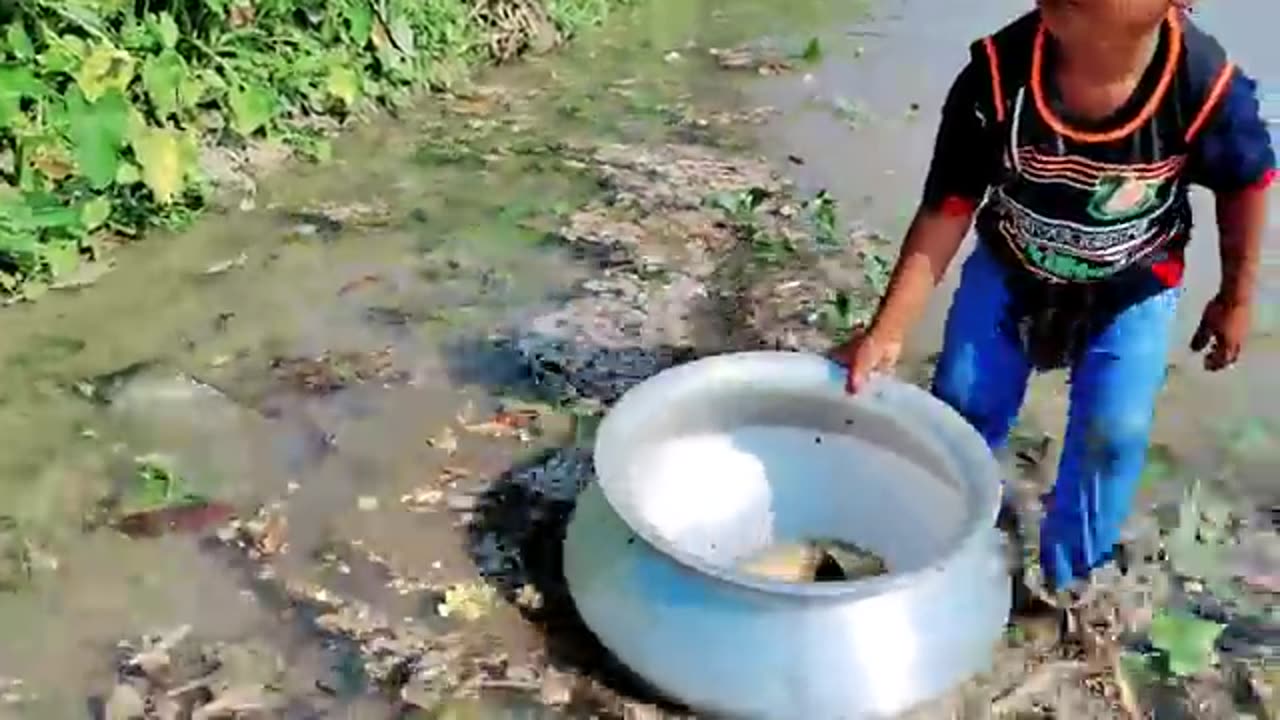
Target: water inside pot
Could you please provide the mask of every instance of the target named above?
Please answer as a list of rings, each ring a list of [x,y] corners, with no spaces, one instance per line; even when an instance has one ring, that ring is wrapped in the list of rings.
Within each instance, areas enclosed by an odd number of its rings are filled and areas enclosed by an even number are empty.
[[[772,544],[749,556],[737,566],[740,572],[769,580],[799,583],[852,581],[886,574],[890,571],[881,556],[855,544],[834,539],[813,539],[803,541]]]

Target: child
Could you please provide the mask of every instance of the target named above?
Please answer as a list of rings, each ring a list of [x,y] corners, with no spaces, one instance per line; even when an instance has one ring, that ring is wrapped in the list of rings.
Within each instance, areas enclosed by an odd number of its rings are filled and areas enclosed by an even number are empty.
[[[1070,411],[1061,464],[1042,528],[1040,560],[1050,591],[1071,603],[1094,570],[1112,559],[1143,468],[1156,398],[1163,384],[1191,221],[1188,186],[1197,183],[1215,192],[1222,267],[1221,283],[1192,340],[1193,351],[1207,351],[1205,367],[1214,372],[1235,364],[1248,331],[1265,219],[1266,190],[1276,163],[1251,80],[1231,63],[1217,42],[1189,21],[1186,0],[1039,0],[1038,8],[971,47],[971,58],[948,94],[921,205],[907,235],[887,293],[867,332],[836,351],[849,368],[849,389],[856,393],[870,373],[892,369],[905,338],[976,218],[977,248],[966,262],[949,313],[932,391],[970,421],[994,450],[1003,445],[1019,411],[1031,371],[1070,367]]]

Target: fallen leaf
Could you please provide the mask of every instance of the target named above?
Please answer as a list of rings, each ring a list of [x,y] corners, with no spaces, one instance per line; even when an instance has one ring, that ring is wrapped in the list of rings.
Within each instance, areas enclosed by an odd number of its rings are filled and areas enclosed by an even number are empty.
[[[256,549],[264,556],[273,556],[285,549],[287,536],[288,525],[287,518],[282,512],[274,511],[268,511],[256,535]]]
[[[235,268],[241,267],[247,263],[249,257],[243,252],[235,257],[210,265],[204,272],[205,275],[216,275],[223,274]]]
[[[408,506],[411,512],[427,512],[444,501],[444,493],[437,489],[429,487],[423,487],[401,496],[401,503]]]
[[[173,507],[165,507],[125,514],[114,523],[114,527],[120,532],[131,538],[152,538],[171,533],[187,533],[198,534],[223,523],[234,516],[235,511],[233,507],[225,503],[201,500],[190,504]]]
[[[437,607],[438,614],[443,618],[457,617],[465,621],[474,622],[486,616],[495,607],[497,595],[494,588],[484,583],[457,584],[447,589],[443,601]]]
[[[344,296],[352,292],[381,282],[382,278],[380,274],[368,274],[344,284],[338,291],[338,296]]]
[[[440,481],[451,484],[458,480],[469,478],[472,474],[471,471],[465,468],[451,466],[447,466],[441,470]]]
[[[518,435],[521,430],[528,428],[537,417],[537,414],[519,414],[504,411],[498,413],[489,421],[464,426],[468,432],[496,437],[509,437]]]

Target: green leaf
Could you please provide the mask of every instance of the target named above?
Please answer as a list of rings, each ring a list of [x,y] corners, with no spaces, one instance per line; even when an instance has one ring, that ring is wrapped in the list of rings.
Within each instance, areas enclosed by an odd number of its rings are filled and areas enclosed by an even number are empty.
[[[90,104],[77,92],[73,91],[68,93],[66,106],[70,123],[70,137],[81,174],[87,178],[94,189],[102,190],[114,182],[120,161],[120,151],[124,144],[129,108],[127,101],[120,92],[112,91]]]
[[[345,12],[350,40],[359,48],[363,48],[369,41],[372,33],[374,20],[374,13],[369,0],[347,0]]]
[[[1170,673],[1180,677],[1194,675],[1208,668],[1211,664],[1215,645],[1225,626],[1182,612],[1161,610],[1153,620],[1150,631],[1152,645],[1164,653]]]
[[[103,96],[110,90],[114,89],[124,93],[133,77],[135,69],[135,59],[127,52],[104,44],[96,46],[84,61],[76,75],[76,80],[86,99],[92,102]]]
[[[50,193],[26,193],[0,205],[0,224],[9,224],[12,228],[22,231],[66,230],[79,227],[79,212],[74,208],[65,206],[60,199]]]
[[[85,229],[91,231],[103,226],[109,218],[113,208],[111,200],[106,197],[97,197],[85,203],[81,208],[81,222]]]
[[[45,93],[45,87],[28,68],[15,66],[0,66],[0,127],[10,127],[21,112],[21,101],[25,98],[39,98]]]
[[[150,57],[145,61],[142,71],[143,85],[158,117],[164,119],[176,114],[184,105],[181,95],[182,85],[187,77],[186,63],[176,51],[169,49],[158,55]]]
[[[389,26],[390,38],[401,54],[411,58],[415,56],[416,51],[414,30],[407,17],[401,15],[393,18]]]
[[[273,118],[276,108],[276,96],[268,89],[254,84],[231,89],[228,100],[232,114],[232,128],[241,135],[247,137],[266,126]]]
[[[358,98],[361,91],[361,79],[354,69],[346,65],[335,65],[330,68],[326,83],[326,87],[330,96],[340,101],[346,109],[353,106]]]
[[[121,510],[127,513],[147,512],[167,508],[188,506],[203,503],[205,499],[187,489],[185,480],[168,466],[161,458],[139,458],[133,482],[125,488],[121,502]]]
[[[54,278],[65,276],[75,270],[80,265],[80,252],[78,242],[74,241],[65,241],[56,243],[45,243],[42,248],[42,258],[50,276]]]
[[[87,53],[87,44],[79,38],[72,35],[67,36],[48,36],[48,47],[39,57],[39,62],[45,70],[51,73],[71,73],[82,66],[82,59]]]
[[[819,39],[815,37],[809,40],[801,54],[801,58],[806,62],[813,63],[820,61],[823,56],[823,50]]]
[[[196,161],[197,149],[194,142],[187,136],[174,129],[147,128],[133,141],[134,153],[142,167],[142,179],[160,204],[170,204],[183,189],[186,178]]]
[[[184,109],[194,108],[201,103],[212,86],[207,78],[212,77],[216,78],[215,74],[202,72],[186,72],[178,87],[178,95],[180,106]]]
[[[18,60],[23,61],[34,60],[35,52],[33,44],[21,21],[15,21],[6,28],[6,40],[11,51]]]
[[[117,184],[124,186],[131,185],[141,181],[142,177],[140,169],[132,163],[127,162],[123,162],[118,169],[115,180]]]
[[[165,49],[171,50],[175,48],[180,36],[180,32],[177,24],[172,15],[167,12],[161,12],[154,19],[152,29],[157,39]]]

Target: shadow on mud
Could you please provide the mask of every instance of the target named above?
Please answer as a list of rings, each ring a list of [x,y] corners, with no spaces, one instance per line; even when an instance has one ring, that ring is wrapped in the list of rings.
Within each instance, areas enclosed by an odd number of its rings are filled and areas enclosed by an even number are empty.
[[[517,608],[544,640],[547,666],[576,675],[568,711],[631,717],[625,706],[655,705],[670,714],[683,715],[688,711],[663,696],[628,669],[602,645],[577,612],[564,575],[563,544],[579,493],[595,479],[591,458],[591,435],[579,433],[576,438],[515,466],[488,484],[466,526],[468,550],[482,578]],[[565,357],[566,344],[554,338],[525,337],[520,342],[490,345],[491,358],[481,364],[492,369],[495,357],[519,364],[523,375],[518,383],[492,388],[497,394],[527,401],[599,409],[611,404],[627,389],[662,369],[696,358],[696,353],[689,347],[594,347],[572,344],[571,358]],[[466,365],[476,364],[476,345],[466,344]]]

